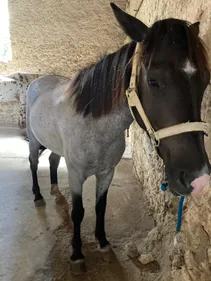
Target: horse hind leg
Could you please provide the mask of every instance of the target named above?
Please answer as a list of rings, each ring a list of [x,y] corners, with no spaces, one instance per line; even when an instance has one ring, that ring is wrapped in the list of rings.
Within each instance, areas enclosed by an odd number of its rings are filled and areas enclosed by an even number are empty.
[[[38,156],[38,159],[40,157],[47,148],[42,145],[40,145]],[[29,139],[26,132],[22,132],[22,136],[23,136],[25,141],[28,142],[29,142]]]
[[[62,203],[63,196],[59,190],[58,183],[58,177],[57,172],[61,157],[61,156],[58,155],[52,152],[49,157],[50,169],[51,188],[51,195],[55,195],[56,197],[56,202],[58,203]]]
[[[29,158],[30,166],[32,177],[33,184],[32,188],[32,192],[34,193],[35,198],[34,200],[35,204],[37,207],[45,205],[45,201],[44,201],[43,197],[40,192],[40,188],[38,182],[37,174],[38,162],[39,150],[41,146],[41,145],[37,140],[32,133],[28,131],[29,141],[29,153],[30,151]]]

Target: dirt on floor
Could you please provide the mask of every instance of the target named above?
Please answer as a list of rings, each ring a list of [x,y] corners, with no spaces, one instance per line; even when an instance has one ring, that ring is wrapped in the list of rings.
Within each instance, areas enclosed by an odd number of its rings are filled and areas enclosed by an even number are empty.
[[[160,271],[160,264],[149,252],[149,236],[151,248],[152,246],[155,225],[153,215],[148,209],[148,203],[142,193],[142,186],[134,177],[132,171],[132,160],[122,159],[116,169],[116,173],[109,191],[106,218],[106,227],[107,237],[111,244],[113,251],[108,254],[102,253],[97,250],[98,245],[94,237],[95,215],[95,178],[91,177],[85,182],[83,195],[84,201],[85,215],[82,226],[83,251],[85,255],[87,272],[78,278],[71,275],[69,262],[71,247],[71,240],[73,229],[70,213],[71,207],[71,201],[66,169],[63,158],[59,168],[59,184],[62,195],[58,200],[50,194],[50,188],[48,156],[49,152],[45,152],[40,158],[38,177],[42,193],[46,201],[46,207],[35,208],[31,188],[31,177],[28,160],[28,144],[19,136],[19,131],[15,129],[8,129],[2,128],[0,132],[0,194],[0,281],[70,281],[74,280],[85,281],[89,280],[98,281],[102,280],[113,281],[142,281],[159,279]],[[153,247],[159,250],[158,246],[159,242]],[[158,241],[157,237],[154,241]]]

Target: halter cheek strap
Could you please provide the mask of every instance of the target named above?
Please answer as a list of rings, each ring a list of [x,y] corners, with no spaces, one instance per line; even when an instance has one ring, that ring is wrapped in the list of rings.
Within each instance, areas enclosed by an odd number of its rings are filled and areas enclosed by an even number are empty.
[[[155,145],[155,146],[159,146],[160,142],[160,140],[168,137],[188,132],[200,132],[198,131],[204,132],[207,136],[208,134],[208,124],[203,122],[189,122],[183,123],[165,128],[155,131],[148,118],[137,94],[136,85],[136,76],[138,64],[139,59],[140,61],[141,55],[140,45],[141,44],[137,43],[134,56],[133,58],[132,71],[131,75],[129,88],[127,89],[126,94],[130,111],[130,112],[136,122],[136,119],[133,113],[132,108],[132,106],[136,108],[142,120],[151,139]]]

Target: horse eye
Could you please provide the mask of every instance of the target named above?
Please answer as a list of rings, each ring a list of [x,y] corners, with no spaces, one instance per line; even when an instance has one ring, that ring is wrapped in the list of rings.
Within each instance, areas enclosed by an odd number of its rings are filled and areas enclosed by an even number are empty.
[[[147,79],[149,86],[156,88],[159,88],[159,85],[157,81],[153,79],[148,79],[150,78]]]

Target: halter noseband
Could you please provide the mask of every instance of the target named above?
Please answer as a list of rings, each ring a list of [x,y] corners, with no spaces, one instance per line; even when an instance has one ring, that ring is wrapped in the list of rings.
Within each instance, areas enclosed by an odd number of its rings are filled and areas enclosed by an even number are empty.
[[[126,94],[131,114],[136,122],[136,119],[133,113],[132,108],[132,106],[136,108],[141,118],[152,141],[155,146],[159,146],[160,142],[160,140],[168,137],[180,134],[187,132],[197,132],[201,131],[208,135],[208,124],[203,122],[187,122],[172,126],[162,129],[155,131],[150,122],[145,112],[143,107],[137,94],[136,83],[136,75],[138,63],[138,59],[140,58],[140,48],[139,43],[137,43],[134,56],[133,58],[132,69],[129,88],[127,89]]]

